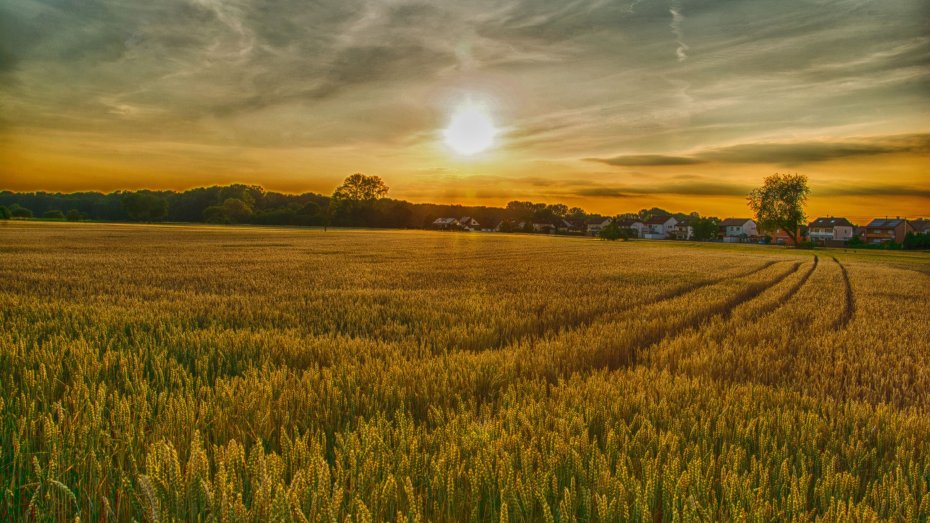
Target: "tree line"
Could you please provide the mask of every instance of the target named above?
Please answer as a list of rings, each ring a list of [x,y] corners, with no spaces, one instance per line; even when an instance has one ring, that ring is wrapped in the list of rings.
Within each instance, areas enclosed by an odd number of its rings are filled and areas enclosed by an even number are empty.
[[[330,195],[314,193],[291,194],[268,191],[257,185],[236,184],[195,188],[183,191],[163,190],[57,193],[0,191],[0,218],[38,218],[75,221],[184,222],[200,223],[391,228],[428,228],[439,217],[472,217],[485,227],[493,227],[502,222],[551,223],[556,220],[592,221],[607,218],[631,218],[644,220],[656,215],[666,215],[697,220],[695,232],[706,230],[708,239],[716,232],[716,218],[703,218],[696,214],[672,213],[659,208],[643,209],[638,212],[613,216],[589,213],[578,207],[523,201],[511,201],[504,207],[449,205],[410,202],[388,198],[389,188],[380,177],[357,173],[350,176]]]

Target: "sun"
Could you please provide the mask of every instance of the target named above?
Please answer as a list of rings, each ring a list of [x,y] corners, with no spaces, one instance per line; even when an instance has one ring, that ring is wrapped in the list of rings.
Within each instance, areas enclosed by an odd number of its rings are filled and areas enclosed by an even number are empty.
[[[476,154],[487,149],[493,145],[495,137],[498,133],[493,121],[482,106],[476,104],[468,103],[458,108],[452,116],[449,126],[443,132],[445,142],[448,146],[459,154],[468,156]]]

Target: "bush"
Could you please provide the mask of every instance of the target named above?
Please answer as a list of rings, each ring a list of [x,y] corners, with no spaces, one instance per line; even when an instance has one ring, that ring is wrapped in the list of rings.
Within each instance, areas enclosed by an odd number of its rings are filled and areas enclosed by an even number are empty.
[[[43,218],[48,219],[62,220],[66,217],[63,212],[59,210],[49,210],[44,213]]]
[[[15,218],[32,218],[33,216],[32,211],[17,204],[13,204],[10,209],[11,216]]]
[[[86,215],[75,209],[72,209],[67,212],[66,217],[67,221],[80,221],[86,219]]]
[[[615,220],[614,220],[599,232],[599,237],[603,239],[611,241],[615,241],[622,238],[625,239],[622,231]]]
[[[7,207],[0,205],[0,219],[2,219],[6,220],[11,218],[11,212]]]
[[[918,234],[910,232],[906,236],[903,244],[903,248],[909,250],[915,250],[930,249],[930,233]]]

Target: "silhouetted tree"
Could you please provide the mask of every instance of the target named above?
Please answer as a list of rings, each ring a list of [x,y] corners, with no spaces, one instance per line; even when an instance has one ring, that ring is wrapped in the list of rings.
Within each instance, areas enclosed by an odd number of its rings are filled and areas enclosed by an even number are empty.
[[[574,207],[569,209],[567,213],[567,217],[573,220],[582,220],[586,218],[587,214],[582,208],[578,207]]]
[[[389,189],[380,177],[376,176],[369,176],[359,173],[355,173],[345,179],[341,185],[336,189],[332,198],[338,201],[363,202],[371,202],[377,199],[382,198],[387,194]]]
[[[561,218],[565,217],[569,211],[567,205],[563,204],[552,204],[547,206],[547,210],[548,208],[554,216]]]
[[[389,189],[379,176],[367,176],[359,172],[346,178],[343,182],[335,191],[331,199],[333,217],[338,218],[344,225],[371,225],[373,203],[386,195]]]
[[[795,246],[799,246],[799,231],[801,224],[805,223],[806,217],[803,207],[810,193],[806,176],[800,175],[781,174],[777,173],[764,179],[763,186],[750,192],[748,198],[749,206],[755,213],[757,225],[762,229],[772,231],[782,229],[791,237]]]

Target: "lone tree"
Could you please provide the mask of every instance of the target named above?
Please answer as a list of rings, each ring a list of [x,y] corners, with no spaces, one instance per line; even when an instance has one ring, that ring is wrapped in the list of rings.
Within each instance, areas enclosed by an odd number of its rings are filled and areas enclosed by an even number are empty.
[[[340,217],[342,222],[349,225],[358,225],[366,223],[366,216],[370,214],[375,201],[387,195],[389,188],[379,176],[369,176],[359,173],[355,173],[345,179],[341,185],[335,190],[330,201],[330,207],[324,215],[324,231],[333,217]]]
[[[345,179],[341,185],[336,189],[333,195],[333,199],[338,201],[357,202],[371,202],[377,199],[382,198],[386,195],[389,189],[380,177],[376,176],[369,176],[359,173],[355,173]]]
[[[803,175],[777,174],[766,177],[762,187],[752,190],[748,197],[749,206],[755,213],[758,226],[768,231],[776,231],[780,228],[791,237],[795,246],[799,244],[799,226],[807,220],[803,208],[810,193],[807,181],[807,177]]]

